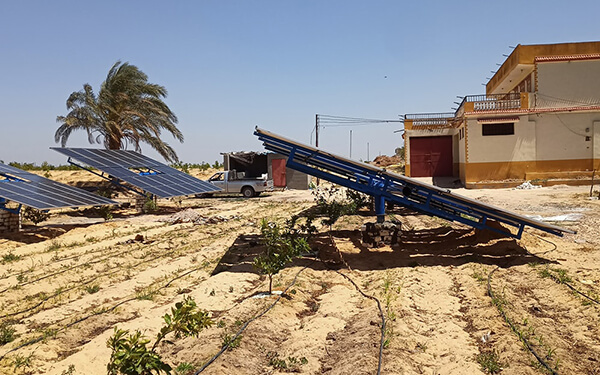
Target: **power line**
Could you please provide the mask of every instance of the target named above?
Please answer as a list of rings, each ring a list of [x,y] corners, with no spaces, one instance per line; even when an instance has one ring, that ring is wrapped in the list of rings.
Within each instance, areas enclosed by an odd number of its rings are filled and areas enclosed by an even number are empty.
[[[402,123],[404,120],[396,120],[376,119],[362,118],[339,116],[329,115],[325,115],[317,114],[318,127],[319,126],[323,128],[328,127],[357,126],[362,126],[378,124],[393,123]]]

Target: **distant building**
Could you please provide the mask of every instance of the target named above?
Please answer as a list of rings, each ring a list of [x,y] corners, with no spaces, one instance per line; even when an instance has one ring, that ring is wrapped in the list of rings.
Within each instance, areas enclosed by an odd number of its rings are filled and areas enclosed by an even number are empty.
[[[493,182],[535,180],[542,183],[552,180],[556,183],[588,183],[593,171],[600,169],[600,42],[584,42],[538,45],[518,45],[486,85],[486,94],[465,96],[455,113],[405,114],[405,139],[406,175],[414,177],[456,176],[467,188],[493,186]]]
[[[234,170],[239,173],[243,172],[246,177],[259,177],[264,174],[267,174],[269,179],[273,180],[274,188],[284,188],[300,190],[308,190],[310,182],[310,175],[286,167],[287,158],[286,156],[274,153],[240,152],[232,152],[230,153],[223,153],[223,162],[225,170]]]

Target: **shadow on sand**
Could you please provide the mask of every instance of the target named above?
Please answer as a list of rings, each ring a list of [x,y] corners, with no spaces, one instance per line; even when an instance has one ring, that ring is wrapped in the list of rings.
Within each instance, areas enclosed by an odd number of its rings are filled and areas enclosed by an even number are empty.
[[[343,267],[345,262],[350,268],[362,271],[421,266],[458,266],[469,263],[495,265],[504,268],[532,263],[549,263],[550,261],[530,253],[513,238],[500,237],[493,232],[468,229],[457,229],[442,226],[428,229],[407,231],[401,234],[400,243],[391,247],[371,248],[362,244],[360,231],[336,231],[321,233],[311,239],[311,246],[322,260],[332,267]],[[253,259],[264,251],[259,235],[240,235],[222,258],[213,272],[214,275],[224,271],[257,273],[252,264]],[[318,270],[324,268],[317,263],[313,263]],[[298,265],[307,263],[297,259]]]

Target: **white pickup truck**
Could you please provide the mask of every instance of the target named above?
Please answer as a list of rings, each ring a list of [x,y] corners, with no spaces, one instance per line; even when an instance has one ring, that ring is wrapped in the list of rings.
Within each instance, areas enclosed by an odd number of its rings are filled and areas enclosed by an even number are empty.
[[[265,191],[273,191],[273,180],[268,180],[266,174],[259,178],[246,178],[243,172],[237,172],[233,170],[229,171],[217,172],[206,181],[222,189],[221,193],[241,193],[243,196],[248,198],[256,196]],[[213,194],[205,194],[205,196],[211,195]]]

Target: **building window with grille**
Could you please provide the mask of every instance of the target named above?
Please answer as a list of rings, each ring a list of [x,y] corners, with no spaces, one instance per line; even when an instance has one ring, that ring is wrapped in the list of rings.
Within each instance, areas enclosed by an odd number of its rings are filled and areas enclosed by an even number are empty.
[[[486,123],[482,124],[482,135],[485,136],[511,135],[514,135],[514,123],[510,122],[511,123]]]

